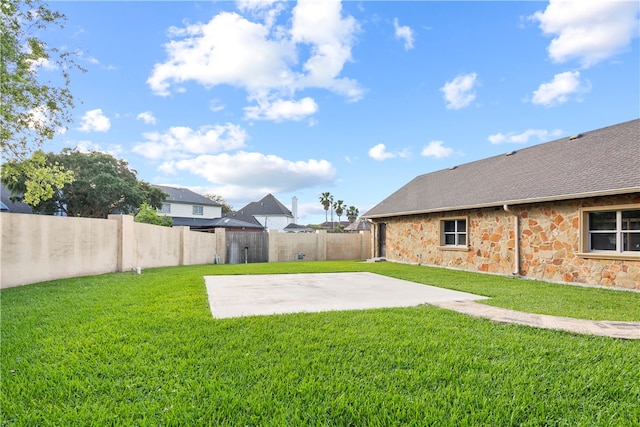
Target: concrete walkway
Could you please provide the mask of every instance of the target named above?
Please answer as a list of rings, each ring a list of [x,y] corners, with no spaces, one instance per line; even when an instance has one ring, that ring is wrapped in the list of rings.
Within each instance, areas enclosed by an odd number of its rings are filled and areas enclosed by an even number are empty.
[[[597,321],[528,313],[486,305],[472,301],[447,301],[431,304],[438,307],[455,311],[476,317],[489,319],[495,322],[517,324],[541,328],[559,330],[582,334],[586,334],[626,339],[640,339],[640,322],[602,321]]]
[[[392,307],[408,307],[426,304],[498,322],[517,324],[541,328],[560,330],[581,334],[588,334],[626,339],[640,339],[640,322],[595,321],[528,313],[501,308],[475,302],[487,298],[472,294],[425,285],[366,272],[346,273],[286,274],[218,276],[206,276],[205,281],[212,315],[216,318],[339,310],[353,310]]]

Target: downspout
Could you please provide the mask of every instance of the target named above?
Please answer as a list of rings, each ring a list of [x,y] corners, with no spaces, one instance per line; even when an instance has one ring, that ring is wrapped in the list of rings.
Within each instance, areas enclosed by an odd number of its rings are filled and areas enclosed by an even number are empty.
[[[503,206],[504,211],[513,214],[514,222],[514,245],[515,243],[514,252],[514,259],[513,276],[519,276],[520,274],[519,264],[520,256],[519,252],[520,252],[519,224],[519,218],[517,214],[513,210],[512,211],[506,203]]]

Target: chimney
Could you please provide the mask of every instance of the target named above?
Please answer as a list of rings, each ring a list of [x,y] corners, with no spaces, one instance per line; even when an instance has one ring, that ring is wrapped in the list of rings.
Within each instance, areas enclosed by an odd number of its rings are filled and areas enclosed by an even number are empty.
[[[293,196],[292,199],[292,208],[293,222],[296,224],[298,224],[298,201],[296,196]]]

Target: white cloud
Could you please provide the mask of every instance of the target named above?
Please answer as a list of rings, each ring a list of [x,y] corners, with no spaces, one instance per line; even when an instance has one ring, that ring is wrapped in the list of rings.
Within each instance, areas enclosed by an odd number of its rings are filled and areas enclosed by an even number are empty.
[[[272,102],[265,101],[259,102],[258,106],[245,107],[245,114],[247,119],[264,120],[271,120],[277,122],[284,120],[290,120],[299,121],[310,115],[316,114],[318,106],[313,99],[308,96],[299,101],[276,100]]]
[[[152,112],[148,111],[140,113],[139,113],[136,118],[143,121],[146,124],[154,125],[158,122],[157,121]]]
[[[239,126],[229,123],[223,125],[203,126],[196,130],[186,127],[175,126],[163,133],[157,132],[148,132],[143,134],[145,141],[134,146],[133,151],[147,158],[156,160],[169,157],[184,158],[194,154],[205,154],[238,149],[244,147],[247,136],[246,131]]]
[[[104,115],[101,109],[88,110],[81,119],[81,126],[77,129],[82,132],[89,132],[93,131],[98,132],[105,132],[109,130],[111,125],[109,118]]]
[[[408,26],[400,26],[398,23],[398,19],[394,17],[393,25],[394,23],[395,34],[396,38],[404,40],[404,46],[405,50],[413,49],[414,45],[413,46],[414,39],[413,34],[413,30]]]
[[[37,68],[40,68],[51,71],[53,70],[57,70],[58,68],[56,64],[51,62],[48,58],[40,58],[36,60],[26,60],[30,63],[30,67],[34,72],[35,74]]]
[[[569,100],[571,95],[585,93],[590,91],[590,85],[586,82],[580,82],[580,71],[568,71],[562,73],[556,74],[551,82],[541,84],[538,89],[533,92],[532,103],[548,107],[563,103]]]
[[[292,27],[290,31],[291,39],[296,44],[308,45],[311,54],[309,58],[303,65],[303,69],[306,73],[299,78],[296,85],[302,88],[311,87],[325,88],[345,96],[352,101],[357,101],[362,97],[363,91],[355,80],[339,77],[345,63],[351,60],[351,47],[355,41],[355,35],[359,30],[359,25],[352,16],[342,17],[342,6],[340,0],[299,0],[293,11]]]
[[[52,119],[52,113],[46,105],[40,105],[40,106],[33,108],[29,110],[26,116],[26,124],[28,128],[33,129],[37,129],[54,125],[53,124]],[[64,135],[67,131],[67,127],[59,126],[54,129],[55,133],[59,135]]]
[[[541,142],[547,141],[554,137],[559,137],[562,133],[561,129],[557,129],[550,131],[543,129],[529,129],[519,134],[512,132],[506,134],[500,133],[488,136],[488,140],[493,144],[512,143],[527,144],[532,137],[536,137]]]
[[[382,161],[390,158],[394,158],[395,156],[393,153],[387,152],[384,144],[381,143],[369,149],[368,153],[369,157],[373,158],[375,160]]]
[[[81,153],[98,152],[109,154],[117,158],[124,151],[121,145],[115,144],[110,145],[105,149],[100,145],[86,140],[82,140],[77,143],[75,149]]]
[[[447,157],[453,153],[453,149],[449,147],[445,147],[443,141],[431,141],[428,145],[423,148],[421,155],[426,157],[443,158]]]
[[[549,57],[555,62],[561,63],[571,59],[579,59],[584,68],[589,67],[624,50],[633,38],[638,36],[639,24],[638,13],[640,9],[638,1],[567,0],[551,0],[545,10],[537,12],[529,18],[539,22],[540,27],[545,34],[555,36],[548,47]]]
[[[209,108],[212,112],[217,112],[221,111],[225,108],[224,106],[219,99],[213,99],[210,101]]]
[[[261,189],[261,192],[286,192],[329,183],[334,179],[336,172],[331,163],[325,160],[291,161],[275,155],[266,155],[261,153],[241,151],[233,154],[224,153],[217,155],[202,155],[191,159],[179,160],[165,166],[160,166],[166,170],[186,171],[203,177],[211,183],[233,186],[239,189]]]
[[[447,109],[460,109],[468,106],[475,99],[476,94],[473,90],[477,82],[477,75],[476,72],[458,76],[451,81],[447,82],[441,89],[444,95],[444,98],[447,103]]]
[[[356,80],[340,76],[345,63],[351,60],[351,48],[355,40],[355,34],[359,29],[357,22],[350,16],[343,17],[341,3],[335,0],[319,1],[311,0],[300,0],[293,9],[289,28],[274,25],[264,13],[275,10],[279,14],[283,4],[267,2],[239,2],[239,10],[260,15],[265,22],[254,22],[236,13],[223,12],[213,17],[209,22],[187,25],[183,28],[172,27],[169,31],[172,40],[165,45],[167,61],[155,64],[147,82],[154,93],[164,96],[171,94],[171,90],[180,91],[184,82],[193,81],[208,88],[223,84],[244,88],[250,100],[266,100],[275,105],[279,99],[291,99],[297,91],[312,88],[326,89],[344,96],[350,101],[358,101],[364,93]],[[309,56],[303,63],[299,57]],[[276,114],[277,120],[286,118]]]
[[[263,20],[268,28],[271,28],[274,24],[279,14],[284,11],[285,8],[284,3],[277,0],[237,0],[236,5],[241,12],[247,13],[256,18]]]

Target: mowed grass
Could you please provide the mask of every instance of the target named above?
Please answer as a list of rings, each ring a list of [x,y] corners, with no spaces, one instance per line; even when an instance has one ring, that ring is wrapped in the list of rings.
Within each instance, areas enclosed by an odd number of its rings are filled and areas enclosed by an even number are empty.
[[[524,310],[577,317],[616,320],[640,320],[639,294],[582,288],[390,263],[326,262],[303,262],[278,264],[220,265],[145,270],[141,276],[125,273],[57,281],[1,290],[0,418],[3,425],[375,425],[501,426],[542,425],[640,425],[640,342],[590,336],[495,323],[428,306],[408,308],[264,316],[233,319],[212,319],[202,276],[217,274],[256,274],[343,271],[368,271],[489,296],[487,303]]]

